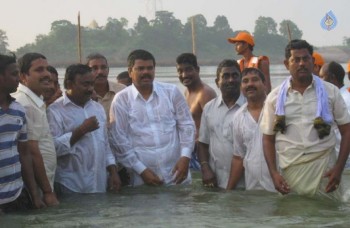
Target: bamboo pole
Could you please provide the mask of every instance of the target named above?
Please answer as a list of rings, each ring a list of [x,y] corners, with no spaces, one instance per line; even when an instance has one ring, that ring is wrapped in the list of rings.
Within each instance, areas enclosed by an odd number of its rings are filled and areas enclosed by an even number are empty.
[[[290,42],[292,40],[291,31],[290,30],[289,23],[287,23],[287,28],[289,40]]]
[[[78,13],[78,53],[79,63],[82,63],[82,59],[81,48],[81,33],[80,18],[80,10]]]
[[[192,16],[191,19],[192,37],[192,51],[195,56],[196,54],[196,36],[194,22],[194,16]]]

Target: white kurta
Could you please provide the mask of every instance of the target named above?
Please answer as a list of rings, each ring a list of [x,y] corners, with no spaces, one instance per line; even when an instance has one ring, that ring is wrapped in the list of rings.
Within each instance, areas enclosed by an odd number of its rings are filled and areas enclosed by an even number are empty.
[[[246,190],[265,190],[269,191],[274,192],[276,191],[268,169],[266,161],[264,157],[262,142],[262,134],[259,127],[260,119],[262,114],[260,113],[259,122],[256,122],[249,112],[247,108],[247,102],[237,111],[234,117],[231,128],[234,142],[234,147],[233,154],[242,158],[245,171],[245,182]]]
[[[146,168],[150,169],[163,180],[166,185],[174,184],[174,175],[172,175],[172,171],[175,165],[181,156],[190,158],[194,147],[195,139],[195,126],[187,104],[183,96],[175,85],[157,82],[153,82],[153,91],[150,97],[146,101],[138,91],[134,85],[127,87],[115,96],[110,109],[110,132],[109,130],[111,148],[117,154],[118,162],[121,162],[124,166],[133,170],[131,177],[131,183],[133,186],[140,185],[144,183],[140,175]],[[188,177],[183,183],[191,183],[190,171]]]
[[[91,100],[86,103],[84,107],[74,104],[65,94],[49,106],[48,111],[48,116],[51,132],[54,138],[55,146],[57,153],[57,166],[55,182],[57,182],[74,192],[85,193],[106,192],[107,184],[107,172],[106,167],[115,164],[115,158],[111,151],[108,140],[106,116],[103,107],[98,103]],[[83,121],[92,116],[96,116],[100,127],[93,131],[86,134],[71,147],[70,142],[73,131],[83,123]]]
[[[226,188],[230,174],[231,164],[233,153],[233,138],[230,129],[230,122],[232,122],[234,114],[245,102],[245,98],[241,95],[233,106],[229,109],[220,96],[208,102],[204,107],[201,119],[201,123],[199,133],[199,142],[201,142],[209,145],[209,164],[216,176],[217,181],[219,188]],[[239,182],[238,187],[244,187],[244,182],[243,180]]]

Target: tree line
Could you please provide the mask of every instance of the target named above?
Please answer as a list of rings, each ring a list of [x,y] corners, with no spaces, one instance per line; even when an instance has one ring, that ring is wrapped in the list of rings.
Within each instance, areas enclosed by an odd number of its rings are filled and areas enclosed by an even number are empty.
[[[111,66],[125,66],[128,54],[135,49],[145,49],[154,54],[158,65],[173,65],[177,56],[184,52],[192,52],[192,39],[191,16],[184,25],[179,19],[175,18],[172,12],[164,11],[156,11],[155,19],[151,20],[141,16],[132,28],[128,28],[128,20],[124,18],[117,19],[109,17],[105,26],[100,26],[95,22],[89,26],[81,27],[81,48],[83,57],[94,52],[99,52],[106,56]],[[38,35],[33,43],[26,44],[15,51],[17,57],[29,52],[38,52],[44,54],[53,66],[64,66],[78,61],[78,38],[77,25],[67,20],[52,21],[50,33]],[[234,50],[234,46],[227,42],[227,38],[234,36],[239,32],[233,30],[225,16],[217,16],[212,26],[208,26],[206,18],[201,14],[193,16],[196,39],[196,52],[200,65],[216,64],[225,58],[239,59]],[[284,48],[289,40],[288,26],[293,38],[302,38],[303,33],[292,20],[284,20],[277,24],[273,18],[261,16],[256,20],[253,34],[255,39],[254,55],[266,55],[270,57],[271,62],[281,62],[284,55]],[[0,30],[0,53],[6,52],[8,47],[6,32]]]

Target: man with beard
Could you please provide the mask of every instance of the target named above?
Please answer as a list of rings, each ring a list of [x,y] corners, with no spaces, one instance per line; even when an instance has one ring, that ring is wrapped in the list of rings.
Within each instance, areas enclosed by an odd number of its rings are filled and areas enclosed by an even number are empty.
[[[96,102],[91,100],[94,82],[91,70],[88,66],[81,64],[76,64],[68,67],[65,74],[64,85],[66,91],[61,98],[49,106],[48,111],[48,117],[52,134],[54,138],[58,161],[55,183],[55,188],[57,193],[64,194],[73,192],[80,193],[93,193],[106,192],[107,189],[113,191],[118,191],[121,185],[119,177],[116,171],[115,159],[110,148],[108,140],[106,116],[102,105]]]
[[[201,167],[202,179],[204,186],[209,187],[219,186],[221,188],[226,188],[230,174],[231,162],[233,154],[233,146],[232,137],[230,133],[229,125],[232,120],[235,113],[245,102],[245,98],[240,95],[240,91],[241,75],[238,63],[234,60],[223,60],[219,65],[217,69],[217,76],[215,81],[222,95],[208,102],[205,106],[202,114],[199,135],[199,146],[198,155]],[[243,186],[242,181],[238,186]]]
[[[195,126],[193,121],[187,104],[183,96],[175,85],[171,84],[158,82],[154,81],[155,73],[155,60],[152,54],[144,50],[133,50],[128,57],[128,70],[129,74],[132,79],[133,84],[117,94],[114,99],[111,106],[111,114],[109,134],[111,147],[117,155],[118,161],[128,168],[132,169],[131,180],[131,185],[134,186],[145,184],[154,186],[163,185],[186,184],[191,183],[191,176],[189,170],[189,163],[194,146],[195,141]]]
[[[244,173],[246,190],[264,190],[272,192],[276,192],[264,157],[262,142],[262,134],[259,128],[259,124],[261,119],[261,113],[266,96],[264,83],[265,79],[263,74],[259,69],[253,68],[245,68],[242,73],[241,90],[247,101],[236,113],[230,127],[233,136],[234,146],[230,177],[228,182],[227,189],[231,189],[235,188],[242,174]]]
[[[126,86],[120,83],[117,83],[111,80],[108,80],[109,70],[108,63],[106,57],[98,53],[92,53],[87,58],[87,64],[92,70],[92,74],[94,78],[94,89],[96,93],[97,100],[103,107],[105,111],[108,122],[110,113],[109,112],[111,103],[116,93],[117,93],[126,87]]]
[[[253,49],[255,45],[254,39],[252,35],[247,32],[242,31],[238,33],[235,37],[228,38],[228,42],[231,43],[235,44],[235,49],[238,55],[242,55],[244,57],[237,61],[239,63],[241,72],[242,70],[248,67],[252,67],[257,68],[261,70],[265,76],[266,93],[267,92],[268,94],[271,90],[271,85],[269,65],[269,60],[267,56],[254,56],[253,53]]]
[[[263,133],[263,146],[265,156],[276,190],[283,194],[287,194],[292,191],[298,194],[310,196],[319,195],[334,199],[342,200],[342,187],[340,182],[342,173],[350,150],[350,117],[345,104],[337,87],[312,74],[314,63],[312,56],[314,48],[304,40],[292,40],[286,46],[284,63],[291,75],[279,86],[272,91],[266,99],[260,126]],[[340,152],[337,159],[335,149],[336,140],[334,130],[337,126],[341,134]],[[276,152],[278,160],[279,170],[276,164]]]
[[[199,130],[201,117],[205,104],[209,101],[216,97],[215,91],[208,85],[201,80],[199,76],[200,68],[197,63],[197,59],[195,55],[191,53],[183,53],[177,57],[176,61],[177,65],[176,66],[180,82],[187,88],[185,91],[185,96],[186,100],[191,112],[194,121],[196,126],[196,143],[194,151],[193,151],[190,163],[190,168],[197,170],[201,169],[198,162],[197,147]]]

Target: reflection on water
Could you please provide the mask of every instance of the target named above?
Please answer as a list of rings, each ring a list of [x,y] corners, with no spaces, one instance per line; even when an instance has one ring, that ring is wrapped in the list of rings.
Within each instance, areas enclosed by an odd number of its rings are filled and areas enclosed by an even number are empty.
[[[97,194],[75,195],[67,197],[61,199],[61,204],[57,207],[21,213],[0,216],[1,227],[257,227],[274,227],[278,226],[285,227],[312,227],[319,226],[326,227],[333,226],[350,227],[350,220],[348,216],[350,212],[350,204],[339,203],[324,199],[313,199],[290,195],[286,198],[273,193],[257,191],[235,191],[225,192],[221,190],[213,190],[202,187],[199,172],[194,172],[194,184],[187,186],[161,187],[151,187],[125,188],[118,194]]]

